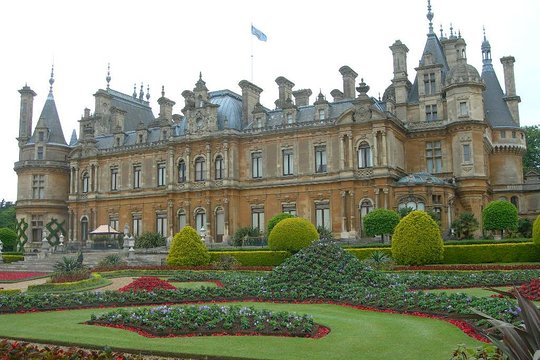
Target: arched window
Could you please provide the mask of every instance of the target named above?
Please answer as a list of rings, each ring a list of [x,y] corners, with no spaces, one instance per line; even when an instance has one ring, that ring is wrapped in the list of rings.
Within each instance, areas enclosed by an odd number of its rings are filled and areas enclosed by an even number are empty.
[[[207,232],[206,225],[206,213],[204,209],[202,208],[198,208],[195,212],[195,221],[196,229],[199,235],[202,233],[201,231],[203,228],[205,232]]]
[[[82,178],[82,192],[84,193],[88,193],[89,191],[89,176],[88,172],[84,172]]]
[[[224,209],[221,207],[217,207],[215,211],[216,237],[216,242],[222,242],[225,228],[225,216]]]
[[[519,198],[516,196],[512,196],[510,202],[511,200],[511,202],[519,211]]]
[[[178,181],[179,183],[183,183],[186,182],[186,165],[184,160],[180,160],[178,164]]]
[[[84,245],[88,239],[88,233],[89,235],[88,226],[88,219],[85,215],[81,220],[81,239]]]
[[[181,209],[178,212],[177,216],[178,218],[178,231],[179,231],[184,228],[187,224],[187,216],[185,210]]]
[[[201,156],[196,158],[195,163],[195,181],[204,181],[205,179],[205,170],[206,172],[205,159]]]
[[[218,180],[223,179],[224,175],[224,161],[222,156],[220,155],[218,155],[215,160],[215,179]]]
[[[413,210],[420,210],[424,211],[425,209],[425,203],[423,199],[412,196],[408,196],[410,197],[402,198],[400,201],[398,206],[398,210],[404,209],[405,208],[409,208]]]
[[[363,222],[365,216],[372,211],[374,207],[372,201],[369,199],[365,199],[361,201],[359,209],[360,211],[360,228],[362,232],[364,228]]]
[[[362,142],[359,146],[357,151],[358,163],[358,168],[365,168],[372,167],[372,158],[371,149],[368,143],[366,142]]]

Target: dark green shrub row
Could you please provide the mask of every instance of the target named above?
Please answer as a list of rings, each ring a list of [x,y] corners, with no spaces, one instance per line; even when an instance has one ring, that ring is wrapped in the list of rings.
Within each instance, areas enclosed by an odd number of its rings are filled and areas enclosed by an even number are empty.
[[[389,247],[373,247],[371,248],[346,248],[345,250],[361,260],[367,259],[373,252],[380,252],[390,257],[392,256],[391,248]]]
[[[445,241],[443,245],[463,245],[480,244],[484,245],[491,244],[516,243],[532,242],[530,238],[514,238],[512,239],[503,239],[499,240],[485,239],[479,239],[481,240],[475,239],[453,240]]]
[[[62,283],[50,283],[31,285],[27,288],[29,293],[53,293],[76,292],[90,290],[109,285],[111,281],[102,277],[98,274],[93,273],[89,279],[74,282]]]
[[[3,262],[6,263],[10,263],[24,260],[24,256],[22,255],[8,255],[2,254]]]
[[[510,243],[498,244],[476,245],[445,245],[444,258],[443,262],[447,264],[464,264],[487,263],[494,263],[499,262],[503,263],[522,262],[536,262],[540,261],[540,247],[531,242],[526,243]]]
[[[265,251],[218,251],[210,252],[212,262],[219,260],[221,255],[229,255],[235,257],[242,266],[275,266],[280,264],[287,258],[292,254],[286,251],[273,251],[267,250]]]
[[[0,289],[0,295],[10,295],[17,294],[21,293],[21,290],[19,289]]]

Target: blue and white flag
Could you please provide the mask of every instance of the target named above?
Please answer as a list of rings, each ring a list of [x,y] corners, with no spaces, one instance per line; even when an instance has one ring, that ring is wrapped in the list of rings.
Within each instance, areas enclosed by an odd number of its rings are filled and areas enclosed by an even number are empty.
[[[267,36],[261,31],[256,28],[252,25],[251,26],[251,33],[257,37],[258,39],[258,40],[266,42],[267,40]]]

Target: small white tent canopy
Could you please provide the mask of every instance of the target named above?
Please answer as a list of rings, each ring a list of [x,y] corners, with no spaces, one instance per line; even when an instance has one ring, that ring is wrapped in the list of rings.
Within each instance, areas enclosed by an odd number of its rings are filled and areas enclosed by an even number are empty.
[[[123,234],[112,227],[109,225],[101,225],[91,232],[90,233],[90,234],[95,235],[114,235]]]

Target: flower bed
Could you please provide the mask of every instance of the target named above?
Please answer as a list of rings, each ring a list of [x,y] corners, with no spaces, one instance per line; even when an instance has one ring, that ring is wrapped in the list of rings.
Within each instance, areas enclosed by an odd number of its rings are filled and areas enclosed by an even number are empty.
[[[171,284],[167,281],[156,277],[142,277],[135,280],[129,284],[119,289],[118,291],[123,292],[136,291],[134,292],[141,291],[145,291],[149,292],[154,291],[157,289],[170,290],[176,290],[176,287]]]
[[[0,282],[13,282],[32,279],[34,278],[43,277],[48,275],[47,273],[39,272],[21,272],[17,271],[15,272],[3,271],[1,272],[0,273]]]
[[[527,283],[515,288],[518,292],[526,298],[533,301],[540,301],[540,279],[534,279]],[[504,297],[504,295],[500,294],[495,294],[491,297]],[[510,292],[514,292],[513,288]]]
[[[204,266],[187,266],[159,265],[136,266],[124,265],[119,266],[98,266],[93,268],[92,271],[97,272],[104,272],[127,271],[131,270],[136,271],[164,271],[187,270],[200,270],[198,271],[207,270],[216,270],[214,266],[210,265]],[[274,268],[271,266],[240,266],[235,270],[244,271],[270,271]]]
[[[71,282],[65,282],[57,283],[49,282],[42,284],[37,284],[28,286],[28,293],[69,293],[85,291],[91,290],[106,286],[111,284],[110,280],[102,278],[100,274],[92,273],[89,279]]]
[[[153,337],[221,335],[274,335],[302,337],[320,337],[328,333],[327,329],[319,332],[321,326],[315,323],[310,315],[299,315],[287,312],[274,312],[267,310],[257,310],[253,307],[239,306],[224,306],[213,304],[211,305],[197,305],[177,307],[162,306],[151,308],[136,309],[130,310],[121,309],[98,315],[92,314],[91,319],[87,324],[118,327],[138,332],[141,335]]]

